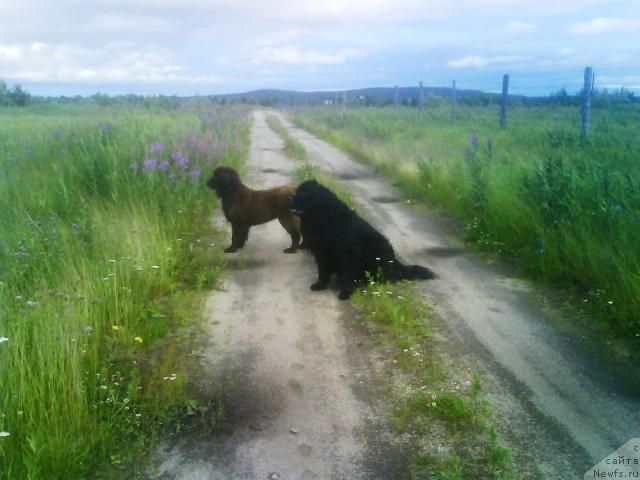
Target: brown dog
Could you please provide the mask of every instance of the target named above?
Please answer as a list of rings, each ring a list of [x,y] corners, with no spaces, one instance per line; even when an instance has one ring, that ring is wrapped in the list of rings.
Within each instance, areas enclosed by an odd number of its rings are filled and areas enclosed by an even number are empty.
[[[222,206],[226,219],[232,224],[232,244],[224,251],[228,253],[234,252],[243,247],[248,237],[249,227],[265,223],[277,218],[286,231],[290,234],[292,241],[291,246],[283,251],[287,253],[295,253],[300,244],[300,219],[291,213],[288,198],[295,194],[295,188],[286,186],[263,190],[253,190],[243,184],[236,169],[226,166],[220,166],[215,169],[211,178],[207,181],[207,185],[216,192],[217,196],[222,199]]]

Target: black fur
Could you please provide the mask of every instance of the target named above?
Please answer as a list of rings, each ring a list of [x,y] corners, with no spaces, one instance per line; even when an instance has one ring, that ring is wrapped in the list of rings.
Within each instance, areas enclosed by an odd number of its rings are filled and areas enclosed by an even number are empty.
[[[341,285],[339,299],[347,299],[353,292],[357,283],[365,280],[368,271],[374,278],[392,281],[407,279],[435,279],[435,274],[427,268],[417,265],[406,266],[399,262],[388,239],[376,230],[339,199],[333,192],[312,179],[303,183],[298,187],[294,196],[290,200],[292,211],[301,217],[301,231],[305,239],[305,243],[314,255],[318,268],[318,281],[310,286],[312,290],[321,290],[327,288],[330,277],[334,272],[339,276]]]

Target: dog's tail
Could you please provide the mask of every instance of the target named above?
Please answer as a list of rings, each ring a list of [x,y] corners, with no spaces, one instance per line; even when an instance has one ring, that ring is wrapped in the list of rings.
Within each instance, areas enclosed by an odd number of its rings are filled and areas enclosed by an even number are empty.
[[[434,272],[427,268],[420,265],[404,265],[400,264],[400,271],[402,279],[413,280],[418,279],[423,280],[434,279],[438,277]]]

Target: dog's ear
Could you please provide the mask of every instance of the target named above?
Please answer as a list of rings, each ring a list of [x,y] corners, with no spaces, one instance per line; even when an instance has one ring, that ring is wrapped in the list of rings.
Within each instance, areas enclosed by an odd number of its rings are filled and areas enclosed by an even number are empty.
[[[214,176],[218,178],[224,182],[230,184],[234,184],[240,181],[238,173],[233,169],[229,167],[218,167],[214,172]]]

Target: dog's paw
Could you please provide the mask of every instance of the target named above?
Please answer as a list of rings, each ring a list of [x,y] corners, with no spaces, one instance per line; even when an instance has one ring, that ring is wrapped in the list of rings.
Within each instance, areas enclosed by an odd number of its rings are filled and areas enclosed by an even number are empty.
[[[310,286],[310,289],[313,291],[317,291],[324,290],[328,287],[326,286],[328,285],[317,282]]]
[[[289,247],[285,249],[282,251],[285,253],[291,254],[296,253],[297,249],[293,247]]]
[[[234,253],[238,251],[238,247],[232,245],[228,247],[223,251],[226,253]]]
[[[351,291],[343,290],[339,293],[339,294],[338,298],[341,300],[348,300],[352,293]]]

